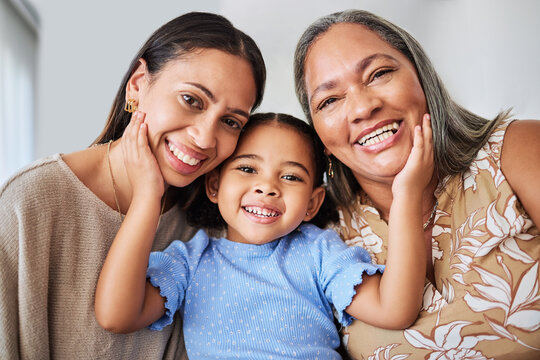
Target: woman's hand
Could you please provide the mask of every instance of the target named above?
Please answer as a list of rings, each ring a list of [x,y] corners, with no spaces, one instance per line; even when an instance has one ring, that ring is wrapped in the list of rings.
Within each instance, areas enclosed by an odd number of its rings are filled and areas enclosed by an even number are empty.
[[[164,180],[158,165],[157,161],[149,147],[147,135],[148,131],[147,124],[144,122],[145,114],[139,111],[133,113],[130,123],[129,123],[125,130],[121,140],[121,144],[125,166],[134,197],[139,195],[144,198],[153,197],[161,199],[163,195],[165,188]]]
[[[424,114],[422,127],[416,126],[414,130],[414,138],[413,147],[406,163],[402,170],[396,176],[392,185],[392,190],[394,197],[402,192],[418,192],[420,195],[432,178],[434,167],[433,147],[432,136],[432,131],[429,114]]]

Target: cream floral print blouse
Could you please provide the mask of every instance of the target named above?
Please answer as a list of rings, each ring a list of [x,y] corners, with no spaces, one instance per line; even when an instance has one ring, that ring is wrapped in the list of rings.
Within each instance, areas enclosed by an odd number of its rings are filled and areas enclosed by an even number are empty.
[[[438,203],[433,230],[432,251],[436,285],[426,280],[423,308],[417,320],[409,329],[402,331],[378,329],[357,321],[343,331],[349,352],[354,358],[367,359],[540,359],[540,307],[539,274],[540,240],[539,231],[522,207],[500,169],[500,156],[505,131],[510,122],[504,122],[491,136],[466,173],[448,178],[441,182],[436,193]],[[360,203],[360,196],[351,216],[341,211],[340,233],[349,246],[362,246],[370,252],[373,261],[379,264],[386,263],[388,227],[373,207]]]

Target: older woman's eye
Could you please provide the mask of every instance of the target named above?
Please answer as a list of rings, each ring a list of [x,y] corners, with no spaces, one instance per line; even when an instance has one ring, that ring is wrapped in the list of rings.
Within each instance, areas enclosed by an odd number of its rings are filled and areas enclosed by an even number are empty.
[[[186,104],[187,103],[190,106],[194,107],[198,109],[202,109],[202,103],[196,98],[190,95],[184,94],[183,93],[182,98]]]
[[[384,77],[386,75],[394,71],[394,69],[387,68],[385,69],[381,69],[373,73],[373,74],[370,81],[374,81]]]
[[[317,110],[321,110],[326,107],[337,101],[337,98],[326,98],[317,108]]]

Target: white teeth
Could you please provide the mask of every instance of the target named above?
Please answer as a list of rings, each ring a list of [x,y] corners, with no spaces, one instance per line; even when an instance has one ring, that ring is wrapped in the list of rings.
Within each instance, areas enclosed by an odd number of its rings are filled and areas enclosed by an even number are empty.
[[[254,214],[258,216],[269,217],[275,217],[279,215],[277,212],[270,210],[257,207],[244,207],[245,210],[249,213],[250,213]]]
[[[396,133],[399,127],[398,121],[393,123],[389,124],[377,129],[370,133],[362,137],[358,142],[362,146],[367,146],[375,144],[383,141],[391,136]]]
[[[189,155],[185,154],[182,152],[171,143],[168,143],[168,146],[171,152],[181,161],[189,165],[194,166],[198,164],[201,160],[189,156]]]

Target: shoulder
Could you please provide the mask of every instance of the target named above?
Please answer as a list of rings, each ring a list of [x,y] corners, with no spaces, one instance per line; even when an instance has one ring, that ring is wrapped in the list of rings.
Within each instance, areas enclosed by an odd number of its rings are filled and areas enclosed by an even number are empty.
[[[540,197],[538,190],[540,183],[540,120],[524,120],[513,122],[506,132],[502,149],[501,158],[501,170],[513,190],[523,206],[535,224],[540,224]]]
[[[506,132],[501,152],[501,169],[508,180],[511,184],[515,183],[524,174],[534,169],[540,158],[540,120],[522,120],[512,122],[509,126]]]
[[[536,162],[540,159],[540,120],[521,120],[512,122],[509,126],[504,137],[501,159],[503,167],[510,168],[517,163],[525,163],[530,160]]]
[[[11,202],[16,201],[21,198],[34,197],[38,194],[41,196],[49,194],[54,196],[55,194],[50,190],[62,182],[60,179],[65,177],[65,169],[61,168],[63,163],[59,154],[40,159],[26,166],[13,175],[4,183],[0,189],[0,202]]]
[[[197,231],[197,232],[189,241],[185,242],[178,240],[173,241],[163,252],[171,255],[192,257],[193,256],[201,256],[202,254],[209,244],[211,240],[208,236],[205,231],[201,229]]]
[[[312,224],[307,223],[300,226],[297,231],[297,239],[294,240],[297,244],[302,242],[314,254],[318,257],[322,254],[327,254],[336,251],[341,251],[348,248],[337,232],[331,229],[322,229]]]
[[[298,232],[305,238],[313,240],[314,239],[330,239],[331,241],[336,240],[341,240],[338,234],[334,230],[329,228],[325,229],[319,228],[319,227],[309,223],[305,223],[298,227]]]

